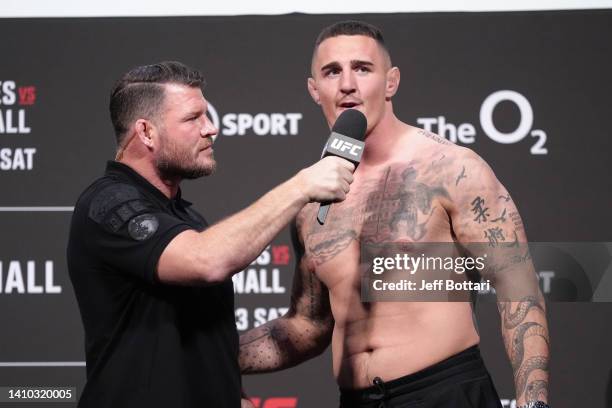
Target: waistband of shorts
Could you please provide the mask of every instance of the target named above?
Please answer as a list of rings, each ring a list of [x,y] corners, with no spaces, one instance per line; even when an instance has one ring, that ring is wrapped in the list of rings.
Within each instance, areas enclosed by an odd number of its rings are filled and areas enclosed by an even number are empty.
[[[430,387],[442,384],[450,381],[454,382],[486,375],[489,375],[480,354],[479,345],[475,345],[431,366],[417,372],[395,379],[383,382],[381,386],[373,386],[361,389],[356,389],[340,388],[342,398],[353,400],[361,400],[380,399],[381,394],[391,397],[396,394],[418,393],[425,390]]]

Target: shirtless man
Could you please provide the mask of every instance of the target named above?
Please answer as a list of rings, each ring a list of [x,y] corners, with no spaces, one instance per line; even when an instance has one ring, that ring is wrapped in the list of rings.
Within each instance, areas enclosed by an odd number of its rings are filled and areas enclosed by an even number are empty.
[[[243,373],[274,371],[295,365],[322,352],[331,341],[334,374],[341,391],[341,407],[417,406],[434,407],[500,407],[500,401],[478,352],[479,335],[474,327],[472,304],[468,302],[364,302],[360,295],[360,260],[367,245],[405,243],[448,242],[467,249],[472,242],[485,242],[492,248],[504,243],[508,247],[525,248],[526,236],[517,208],[488,165],[473,151],[453,144],[438,136],[401,122],[393,112],[392,98],[399,88],[400,72],[392,63],[378,28],[362,22],[341,22],[324,29],[317,39],[308,84],[308,90],[331,126],[342,111],[350,108],[360,110],[367,118],[366,147],[346,201],[332,206],[325,224],[321,227],[316,220],[317,204],[308,205],[297,217],[295,235],[299,260],[295,277],[290,310],[285,316],[249,331],[241,337],[240,364]],[[534,296],[505,300],[498,298],[503,338],[513,367],[517,405],[531,407],[546,406],[548,383],[548,336],[544,301],[537,287]],[[498,268],[492,284],[501,286],[519,274],[536,277],[529,257],[518,255],[516,261]]]

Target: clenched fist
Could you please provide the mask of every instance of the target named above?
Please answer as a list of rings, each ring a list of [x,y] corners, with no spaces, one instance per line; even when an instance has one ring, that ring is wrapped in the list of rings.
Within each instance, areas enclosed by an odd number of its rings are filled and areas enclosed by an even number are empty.
[[[343,201],[350,189],[350,185],[353,181],[353,172],[355,169],[355,165],[344,159],[332,156],[328,156],[311,166],[299,172],[296,177],[300,187],[310,202],[332,202]]]

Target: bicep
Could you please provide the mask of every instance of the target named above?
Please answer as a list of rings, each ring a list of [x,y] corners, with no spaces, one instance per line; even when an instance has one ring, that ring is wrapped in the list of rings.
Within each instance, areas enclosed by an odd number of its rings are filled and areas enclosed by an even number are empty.
[[[513,244],[527,241],[523,223],[516,205],[503,185],[499,182],[490,168],[481,160],[473,164],[472,170],[473,176],[469,183],[465,183],[462,189],[456,192],[456,204],[451,214],[451,218],[455,235],[460,243],[484,243],[492,247],[496,247],[506,244]]]
[[[194,230],[188,230],[182,232],[174,237],[168,244],[163,251],[159,259],[157,267],[157,276],[160,282],[184,284],[199,282],[201,279],[199,255],[197,249],[200,234]]]
[[[485,268],[480,273],[492,282],[498,293],[498,298],[517,300],[538,294],[537,280],[531,260],[525,231],[522,220],[516,205],[506,188],[498,181],[493,172],[485,162],[481,159],[474,162],[471,171],[473,175],[471,183],[465,183],[461,191],[456,192],[456,205],[451,218],[455,235],[460,245],[472,255],[485,257]]]

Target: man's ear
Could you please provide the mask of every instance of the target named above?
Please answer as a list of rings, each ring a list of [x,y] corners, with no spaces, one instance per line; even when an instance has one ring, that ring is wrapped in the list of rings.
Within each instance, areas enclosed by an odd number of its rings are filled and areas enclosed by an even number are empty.
[[[136,134],[138,140],[149,149],[153,148],[155,144],[155,129],[151,122],[145,119],[138,119],[134,124],[134,130]]]
[[[400,82],[400,71],[398,67],[393,67],[387,71],[386,78],[386,85],[385,96],[388,101],[395,95],[398,90]]]
[[[308,90],[312,98],[315,103],[320,104],[319,92],[316,86],[316,81],[311,77],[307,79],[307,84]]]

